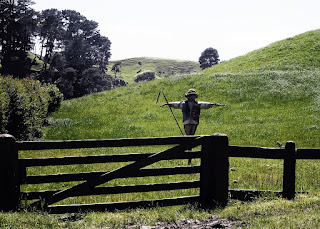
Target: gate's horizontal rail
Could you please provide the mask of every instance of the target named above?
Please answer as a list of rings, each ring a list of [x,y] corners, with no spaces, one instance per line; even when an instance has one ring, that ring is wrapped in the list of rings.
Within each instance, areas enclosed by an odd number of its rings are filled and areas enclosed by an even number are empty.
[[[164,206],[179,205],[192,203],[201,201],[198,195],[196,196],[180,197],[176,198],[172,198],[153,200],[143,201],[129,202],[107,203],[92,204],[72,205],[51,205],[47,207],[48,211],[54,214],[69,213],[75,212],[94,211],[108,211],[121,210],[130,208],[160,206]]]
[[[200,188],[200,181],[188,181],[186,182],[182,182],[164,183],[157,184],[135,185],[118,186],[106,187],[98,187],[91,190],[85,193],[81,193],[81,195],[75,195],[69,197],[77,196],[100,195],[127,193],[143,192],[160,191],[183,189]],[[62,190],[49,190],[45,191],[25,192],[21,192],[21,200],[31,200],[35,199],[44,198],[49,195],[51,195]]]
[[[173,137],[151,138],[144,138],[124,139],[120,139],[88,140],[78,140],[58,141],[24,142],[16,142],[17,148],[19,150],[39,150],[62,149],[73,149],[88,148],[119,147],[136,146],[159,145],[169,145],[184,144],[190,142],[190,140],[200,136],[181,136],[179,137]]]
[[[108,172],[107,170],[102,172],[98,172],[76,173],[55,174],[45,175],[39,175],[29,176],[22,178],[21,183],[24,184],[32,184],[49,183],[64,182],[77,181],[81,181],[95,178],[96,177]],[[200,166],[187,166],[185,167],[160,168],[150,169],[142,169],[135,173],[128,174],[118,178],[135,177],[158,176],[170,175],[187,174],[200,173]]]
[[[123,162],[136,161],[144,159],[152,155],[154,153],[145,153],[141,154],[132,154],[110,155],[99,155],[87,156],[65,157],[43,158],[35,158],[19,159],[19,167],[21,168],[25,167],[42,166],[61,165],[84,164],[104,163],[113,162]],[[178,153],[170,155],[166,160],[177,159],[201,158],[201,151],[191,151],[193,152]]]

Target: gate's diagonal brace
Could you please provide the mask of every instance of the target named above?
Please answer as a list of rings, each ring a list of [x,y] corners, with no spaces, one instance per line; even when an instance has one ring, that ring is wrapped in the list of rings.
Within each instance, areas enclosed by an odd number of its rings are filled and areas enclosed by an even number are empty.
[[[119,177],[123,177],[125,174],[130,173],[136,172],[140,169],[144,167],[165,159],[169,155],[175,153],[181,153],[187,149],[193,148],[201,144],[202,135],[194,139],[190,140],[188,143],[179,145],[169,149],[162,152],[156,153],[150,156],[145,159],[134,162],[133,163],[115,170],[108,172],[97,177],[93,179],[88,180],[85,182],[67,189],[57,192],[52,195],[45,198],[43,203],[45,207],[52,204],[67,198],[73,195],[78,195],[87,191],[97,186]],[[32,208],[40,208],[42,204],[42,200],[40,200],[28,205]]]

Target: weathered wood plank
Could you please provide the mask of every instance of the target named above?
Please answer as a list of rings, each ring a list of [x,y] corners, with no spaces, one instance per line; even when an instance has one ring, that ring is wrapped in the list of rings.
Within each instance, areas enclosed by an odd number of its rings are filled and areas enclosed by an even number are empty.
[[[320,149],[297,149],[296,152],[296,159],[320,159]]]
[[[189,196],[187,197],[182,197],[162,199],[146,201],[127,202],[107,203],[92,204],[72,205],[58,205],[48,206],[48,211],[53,214],[71,213],[75,212],[98,211],[109,211],[120,210],[130,208],[146,207],[161,206],[166,206],[179,205],[197,202],[199,202],[199,196]]]
[[[116,194],[125,193],[144,192],[159,191],[172,190],[183,189],[200,188],[200,181],[188,181],[187,182],[183,182],[163,183],[157,184],[135,185],[118,186],[106,187],[97,187],[87,192],[80,195],[76,195],[76,196],[99,195]],[[48,191],[26,192],[21,192],[21,199],[25,200],[29,199],[30,200],[35,199],[44,198],[49,195],[52,195],[57,192],[62,190],[46,190]],[[70,196],[73,197],[75,196]]]
[[[151,138],[147,138],[113,139],[91,140],[92,139],[85,140],[77,140],[55,141],[46,141],[36,142],[38,141],[18,142],[16,144],[18,150],[39,150],[62,149],[73,149],[88,148],[111,147],[120,147],[135,146],[158,145],[170,145],[183,144],[188,142],[193,139],[197,138],[199,136],[180,136],[176,137],[167,137]]]
[[[286,154],[284,158],[283,169],[283,197],[291,200],[295,198],[295,182],[296,174],[295,176],[296,166],[296,160],[295,155],[296,157],[295,143],[291,141],[288,141],[285,146],[285,150]]]
[[[229,148],[228,153],[229,157],[239,157],[256,158],[275,159],[283,159],[285,154],[285,149],[279,148],[256,147],[241,146],[229,146]]]
[[[221,207],[226,206],[228,199],[229,172],[228,142],[228,136],[221,134],[214,134],[207,138],[207,140],[202,146],[203,153],[203,157],[201,160],[201,164],[200,181],[201,179],[200,197],[201,205],[210,208],[219,206]]]
[[[82,181],[92,179],[103,174],[107,173],[109,171],[103,171],[99,172],[76,173],[53,174],[45,175],[38,175],[28,176],[22,179],[21,184],[29,184],[52,183],[61,182]],[[170,175],[185,174],[200,173],[200,166],[188,166],[182,167],[175,167],[147,169],[142,169],[135,173],[131,173],[118,178],[135,177],[158,176]]]
[[[19,168],[27,167],[40,166],[61,165],[84,164],[104,163],[115,162],[123,162],[136,161],[144,159],[154,154],[155,153],[145,153],[141,154],[131,154],[109,155],[103,155],[83,156],[65,157],[43,158],[33,158],[19,159]],[[178,159],[201,158],[201,151],[193,151],[191,152],[176,152],[171,155],[170,154],[166,160]]]
[[[140,160],[149,156],[153,154],[151,153],[147,153],[145,154],[133,154],[111,155],[104,155],[82,156],[74,156],[64,157],[42,158],[35,158],[19,159],[19,162],[20,166],[27,167],[41,166],[60,165],[84,164],[104,163],[115,162],[124,162]]]
[[[229,146],[229,156],[232,157],[246,157],[255,158],[276,159],[284,159],[285,155],[285,149],[283,148],[271,148],[257,147],[235,146]],[[320,159],[320,149],[297,149],[296,151],[295,158],[298,159]]]
[[[19,198],[20,188],[19,179],[18,156],[18,152],[15,147],[15,139],[13,136],[6,134],[0,134],[0,194],[1,198],[0,211],[13,211],[18,209],[19,205]]]

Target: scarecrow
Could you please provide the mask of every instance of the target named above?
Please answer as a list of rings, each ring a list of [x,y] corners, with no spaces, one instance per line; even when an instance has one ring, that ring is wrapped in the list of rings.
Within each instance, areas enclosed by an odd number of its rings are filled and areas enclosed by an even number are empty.
[[[196,131],[198,124],[199,124],[200,112],[201,109],[208,109],[215,105],[216,106],[224,106],[224,105],[216,103],[204,102],[199,102],[195,100],[198,98],[198,95],[194,89],[189,89],[186,95],[184,96],[188,99],[187,100],[178,102],[168,102],[162,105],[161,107],[168,105],[171,109],[171,107],[177,109],[182,109],[183,119],[184,128],[186,135],[194,135]]]

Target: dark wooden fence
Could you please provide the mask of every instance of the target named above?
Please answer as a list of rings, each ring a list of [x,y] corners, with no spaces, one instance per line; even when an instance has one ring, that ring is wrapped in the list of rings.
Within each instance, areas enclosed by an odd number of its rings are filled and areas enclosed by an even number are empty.
[[[192,202],[198,202],[205,207],[222,206],[226,205],[228,197],[228,160],[227,152],[228,148],[228,136],[218,134],[210,136],[200,136],[153,138],[96,140],[68,141],[24,142],[16,142],[12,136],[4,135],[0,137],[1,156],[0,167],[4,166],[0,178],[1,185],[0,196],[5,197],[0,210],[10,211],[18,208],[21,200],[36,200],[27,207],[34,209],[44,209],[54,213],[94,210],[107,210],[131,208],[139,206],[184,204]],[[74,205],[53,205],[56,203],[69,197],[93,195],[156,191],[180,189],[188,189],[190,188],[200,188],[199,195],[156,200],[114,203],[105,203]],[[78,149],[88,148],[146,146],[150,145],[168,145],[169,149],[155,153],[112,155],[80,156],[74,157],[18,159],[18,152],[26,150]],[[28,167],[101,163],[118,162],[129,162],[133,163],[112,171],[62,174],[36,175],[31,176],[26,173]],[[156,184],[108,187],[100,187],[98,186],[116,178],[172,175],[179,174],[191,174],[200,172],[200,181],[194,181]],[[20,192],[20,184],[33,184],[59,182],[68,182],[70,181],[84,181],[78,185],[62,190],[54,190],[30,192]],[[167,168],[143,169],[145,167],[162,160],[183,159],[191,158],[201,158],[201,166],[187,166]],[[201,150],[191,152],[187,150],[201,145]]]
[[[265,192],[260,190],[229,190],[229,157],[241,157],[275,159],[284,159],[283,176],[283,191],[273,191],[288,199],[293,199],[295,195],[295,168],[297,159],[320,159],[320,149],[295,149],[295,142],[287,142],[285,148],[272,148],[233,146],[228,144],[228,136],[219,134],[209,136],[197,136],[154,138],[122,139],[67,141],[23,142],[16,142],[11,135],[0,135],[0,195],[3,200],[0,206],[0,210],[7,211],[18,210],[21,200],[35,200],[28,207],[47,210],[54,213],[71,212],[91,210],[110,210],[155,205],[173,205],[197,202],[204,207],[226,206],[228,198],[247,199]],[[199,195],[147,201],[69,205],[53,205],[58,202],[69,197],[106,194],[111,194],[168,190],[185,189],[200,188]],[[170,149],[155,153],[112,155],[81,156],[75,157],[18,159],[18,152],[25,150],[78,149],[85,148],[147,146],[150,145],[170,145]],[[27,176],[27,167],[101,163],[118,162],[131,162],[131,164],[112,171],[60,174],[39,175]],[[200,180],[183,182],[109,187],[100,187],[98,186],[116,178],[157,176],[183,174],[192,174],[200,172]],[[53,190],[29,192],[20,192],[20,184],[35,184],[59,182],[69,182],[71,181],[84,181],[78,185],[62,190]],[[201,158],[201,166],[189,166],[166,168],[142,169],[147,166],[162,160],[183,159]],[[187,149],[196,147],[201,145],[201,150],[191,152]]]

